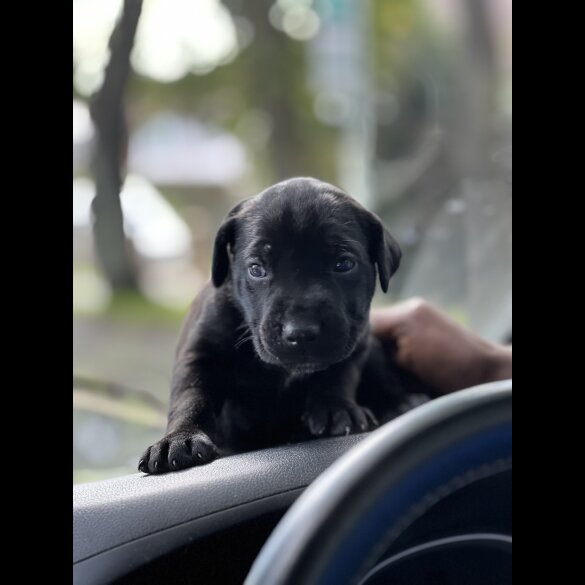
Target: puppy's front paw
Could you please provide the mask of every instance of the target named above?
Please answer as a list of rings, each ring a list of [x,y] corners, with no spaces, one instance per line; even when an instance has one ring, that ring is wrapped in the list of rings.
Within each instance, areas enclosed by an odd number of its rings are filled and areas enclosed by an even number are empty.
[[[158,474],[204,464],[213,460],[217,455],[217,448],[208,436],[204,432],[196,431],[194,432],[180,432],[169,434],[146,450],[140,459],[138,465],[138,470],[145,473]]]
[[[353,401],[343,400],[317,400],[311,402],[302,418],[305,425],[314,437],[346,435],[363,432],[377,427],[379,423],[374,415],[368,408],[362,407]]]

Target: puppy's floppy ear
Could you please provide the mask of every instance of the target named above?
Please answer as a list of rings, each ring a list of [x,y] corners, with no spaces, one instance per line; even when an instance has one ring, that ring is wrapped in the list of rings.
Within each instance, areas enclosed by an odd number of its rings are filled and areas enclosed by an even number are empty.
[[[395,273],[399,266],[402,254],[401,249],[398,243],[384,226],[381,220],[373,213],[366,211],[367,216],[368,232],[370,243],[370,252],[373,259],[377,265],[380,284],[384,293],[387,293],[390,277]]]
[[[224,219],[218,231],[215,239],[212,264],[212,281],[215,287],[219,287],[224,281],[228,273],[229,267],[228,246],[233,246],[235,237],[235,231],[239,213],[247,200],[244,200],[234,207],[227,215]]]

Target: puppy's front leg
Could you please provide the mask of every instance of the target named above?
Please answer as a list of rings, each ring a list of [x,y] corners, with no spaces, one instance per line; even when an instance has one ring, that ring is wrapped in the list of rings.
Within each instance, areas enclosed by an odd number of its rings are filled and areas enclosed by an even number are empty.
[[[378,426],[378,422],[372,412],[367,408],[360,406],[356,401],[356,393],[361,375],[361,365],[354,362],[347,362],[333,366],[325,371],[314,374],[305,381],[308,388],[305,411],[303,418],[303,422],[311,434],[316,437],[323,436],[337,436],[363,432]]]
[[[177,470],[210,462],[217,456],[217,449],[214,443],[215,427],[214,405],[210,395],[211,385],[208,380],[210,375],[210,364],[188,352],[177,361],[174,369],[167,429],[164,437],[145,451],[140,459],[138,466],[139,471],[153,474]]]

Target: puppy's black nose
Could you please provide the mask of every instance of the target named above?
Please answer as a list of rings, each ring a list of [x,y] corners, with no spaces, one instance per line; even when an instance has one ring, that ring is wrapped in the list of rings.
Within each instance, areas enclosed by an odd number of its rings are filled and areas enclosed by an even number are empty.
[[[283,326],[282,335],[284,341],[291,345],[304,344],[313,342],[318,338],[320,331],[320,327],[316,322],[296,321],[289,321]]]

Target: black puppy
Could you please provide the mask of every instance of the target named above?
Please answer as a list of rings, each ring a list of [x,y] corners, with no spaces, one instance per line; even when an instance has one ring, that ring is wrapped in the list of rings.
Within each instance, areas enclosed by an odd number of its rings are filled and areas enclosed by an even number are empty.
[[[212,280],[195,300],[183,326],[174,366],[167,431],[163,439],[146,450],[139,462],[139,471],[161,473],[206,463],[221,453],[244,451],[312,437],[333,436],[366,431],[396,415],[400,403],[406,396],[403,377],[371,335],[368,323],[370,303],[375,289],[376,265],[382,290],[386,293],[390,277],[399,266],[402,250],[378,218],[338,188],[314,179],[301,178],[284,181],[237,205],[226,217],[216,236],[212,268]]]

